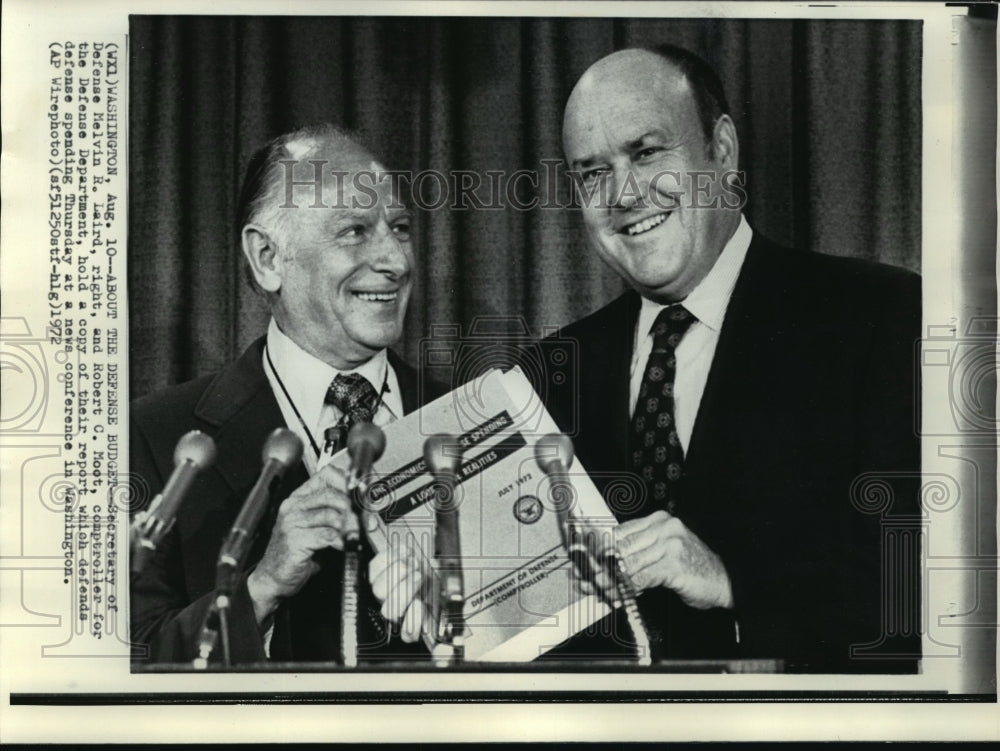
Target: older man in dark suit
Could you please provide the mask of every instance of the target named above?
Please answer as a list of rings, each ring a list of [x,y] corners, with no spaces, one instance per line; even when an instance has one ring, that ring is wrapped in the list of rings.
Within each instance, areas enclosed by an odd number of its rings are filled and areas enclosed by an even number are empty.
[[[174,529],[132,583],[132,632],[135,642],[149,645],[154,661],[190,660],[196,655],[197,637],[212,597],[216,560],[223,539],[260,470],[260,449],[272,429],[285,426],[299,435],[305,448],[302,463],[290,470],[277,489],[231,603],[230,632],[232,660],[340,660],[340,586],[344,532],[357,523],[345,492],[344,474],[326,462],[336,449],[345,423],[364,419],[382,425],[418,408],[418,374],[386,348],[400,339],[412,282],[413,257],[408,214],[370,153],[334,127],[319,127],[281,136],[258,152],[250,164],[242,193],[241,242],[253,283],[268,299],[272,316],[268,332],[224,371],[140,400],[131,406],[131,470],[158,492],[171,472],[174,446],[185,432],[197,428],[214,437],[218,457],[214,467],[197,478],[182,506]],[[399,658],[414,651],[397,643],[379,612],[380,605],[365,589],[358,629],[371,654]]]
[[[917,487],[920,459],[913,419],[917,391],[913,356],[920,329],[920,278],[908,272],[866,262],[780,249],[750,227],[741,213],[738,139],[719,80],[703,61],[682,49],[667,47],[654,50],[623,50],[597,61],[577,82],[565,110],[563,137],[566,160],[578,179],[583,218],[592,246],[633,290],[560,333],[579,344],[578,391],[554,391],[548,405],[559,422],[579,428],[574,437],[579,458],[598,478],[630,480],[635,491],[629,499],[608,497],[620,522],[616,543],[640,595],[639,602],[659,658],[771,657],[785,660],[789,670],[911,672],[919,655]],[[865,505],[864,484],[876,476],[887,482],[895,500],[880,510]],[[600,652],[576,643],[556,652],[560,656]]]

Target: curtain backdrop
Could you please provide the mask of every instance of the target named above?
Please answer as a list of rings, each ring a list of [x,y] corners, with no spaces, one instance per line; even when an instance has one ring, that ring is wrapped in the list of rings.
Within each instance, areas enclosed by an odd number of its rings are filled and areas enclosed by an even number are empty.
[[[562,107],[575,81],[590,63],[617,48],[671,42],[693,50],[715,66],[724,82],[740,139],[742,168],[747,171],[750,225],[783,244],[826,253],[864,257],[919,270],[921,203],[921,24],[914,21],[722,20],[717,19],[193,17],[132,16],[130,29],[129,242],[131,389],[133,397],[221,368],[266,329],[267,308],[243,280],[234,225],[239,182],[251,153],[274,135],[326,120],[358,132],[390,169],[513,173],[522,169],[545,173],[545,160],[560,160]],[[465,332],[476,317],[522,315],[533,333],[567,324],[612,300],[624,287],[585,244],[578,209],[426,210],[416,216],[417,283],[399,352],[415,364],[420,342],[434,324],[460,324]],[[527,201],[533,189],[522,180],[518,194]]]

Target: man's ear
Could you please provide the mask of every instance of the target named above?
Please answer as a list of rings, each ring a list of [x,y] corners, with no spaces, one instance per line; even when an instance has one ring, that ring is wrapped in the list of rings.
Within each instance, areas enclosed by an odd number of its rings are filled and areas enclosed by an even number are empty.
[[[261,226],[254,224],[248,224],[243,229],[241,235],[241,242],[242,250],[248,261],[257,284],[266,292],[275,293],[281,288],[283,267],[281,257],[270,233]]]
[[[727,170],[738,170],[739,156],[739,146],[735,126],[729,115],[723,114],[717,119],[713,133],[712,152],[715,160],[719,162]]]

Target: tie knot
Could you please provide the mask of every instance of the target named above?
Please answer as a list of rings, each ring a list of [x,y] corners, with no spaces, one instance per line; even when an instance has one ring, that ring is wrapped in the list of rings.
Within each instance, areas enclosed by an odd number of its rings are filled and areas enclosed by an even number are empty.
[[[675,349],[686,331],[695,320],[694,316],[680,304],[675,304],[663,309],[658,315],[651,329],[653,337],[653,349],[661,351]]]
[[[370,422],[377,408],[379,396],[375,389],[367,379],[357,373],[337,374],[328,389],[325,399],[325,403],[334,405],[347,416],[350,423],[365,422]]]

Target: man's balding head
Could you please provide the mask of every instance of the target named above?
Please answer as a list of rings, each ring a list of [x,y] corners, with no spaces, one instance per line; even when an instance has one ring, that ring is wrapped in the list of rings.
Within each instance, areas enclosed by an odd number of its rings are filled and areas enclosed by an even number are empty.
[[[268,229],[277,240],[287,242],[289,212],[280,210],[282,205],[305,203],[309,206],[315,202],[316,189],[309,185],[316,173],[312,161],[322,161],[325,181],[320,194],[323,203],[328,205],[336,194],[328,191],[331,171],[346,169],[346,165],[354,163],[375,163],[374,157],[352,134],[331,124],[307,127],[276,137],[255,152],[248,165],[239,197],[236,228],[238,236],[247,225],[253,224]],[[252,273],[248,267],[248,280],[256,288]],[[297,184],[289,195],[290,180]]]
[[[409,214],[392,191],[392,182],[370,152],[341,130],[322,125],[279,137],[257,152],[249,166],[241,198],[240,223],[241,246],[255,287],[265,293],[277,325],[299,346],[336,369],[352,369],[400,338],[412,282],[412,255]]]

